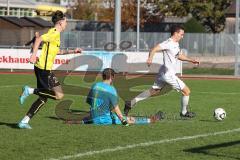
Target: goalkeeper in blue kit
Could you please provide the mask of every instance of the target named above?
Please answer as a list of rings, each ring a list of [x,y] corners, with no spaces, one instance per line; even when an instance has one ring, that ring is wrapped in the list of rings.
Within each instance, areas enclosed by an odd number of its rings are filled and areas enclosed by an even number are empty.
[[[148,118],[146,117],[129,117],[123,116],[119,107],[118,102],[118,95],[116,90],[114,86],[112,86],[115,74],[114,70],[110,68],[107,68],[103,70],[102,75],[103,80],[104,81],[93,84],[89,93],[86,101],[90,106],[90,118],[93,124],[102,125],[117,124],[121,124],[127,126],[130,124],[146,124],[154,122],[161,120],[164,116],[162,112],[158,112],[158,113]]]

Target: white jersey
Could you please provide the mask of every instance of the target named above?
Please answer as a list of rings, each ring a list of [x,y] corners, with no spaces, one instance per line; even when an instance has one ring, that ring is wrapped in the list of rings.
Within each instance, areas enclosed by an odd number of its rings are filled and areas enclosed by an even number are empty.
[[[159,74],[163,73],[166,74],[176,74],[177,66],[178,55],[180,51],[179,43],[178,42],[174,42],[170,37],[169,39],[159,44],[161,49],[163,53],[163,63],[164,63],[159,70]]]

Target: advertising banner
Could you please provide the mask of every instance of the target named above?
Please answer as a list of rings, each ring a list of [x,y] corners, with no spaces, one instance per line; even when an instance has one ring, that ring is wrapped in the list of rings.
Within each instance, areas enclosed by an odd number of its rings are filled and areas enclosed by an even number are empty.
[[[101,71],[105,68],[112,68],[118,72],[139,73],[157,73],[160,66],[163,62],[163,54],[159,53],[156,53],[153,60],[153,64],[149,67],[147,66],[146,61],[148,57],[148,52],[120,52],[98,51],[83,51],[83,54],[77,54],[57,55],[54,63],[53,70],[57,70],[80,71]],[[29,49],[0,49],[0,69],[33,69],[33,64],[29,63],[30,52]],[[181,73],[182,69],[180,60],[178,61],[177,68],[177,73]],[[39,51],[38,55],[41,52]]]

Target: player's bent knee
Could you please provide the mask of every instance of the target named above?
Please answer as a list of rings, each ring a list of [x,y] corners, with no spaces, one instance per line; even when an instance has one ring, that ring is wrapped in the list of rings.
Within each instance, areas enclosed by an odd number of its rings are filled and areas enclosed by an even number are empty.
[[[185,94],[184,92],[184,96],[189,96],[190,94],[190,92],[186,92]]]
[[[191,91],[188,87],[188,91],[187,94],[190,95]]]
[[[184,87],[183,91],[182,89],[182,94],[185,96],[189,96],[191,92],[189,88],[188,87]]]
[[[186,96],[189,96],[190,95],[190,91],[189,88],[186,92]]]

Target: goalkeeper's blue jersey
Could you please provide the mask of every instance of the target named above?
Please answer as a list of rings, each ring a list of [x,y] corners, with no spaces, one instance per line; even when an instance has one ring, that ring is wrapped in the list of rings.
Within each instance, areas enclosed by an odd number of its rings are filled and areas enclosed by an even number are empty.
[[[118,104],[118,96],[115,88],[112,86],[103,82],[100,82],[96,83],[92,86],[87,98],[87,103],[90,104],[90,112],[92,120],[94,124],[113,124],[115,120],[116,116],[110,111]]]

